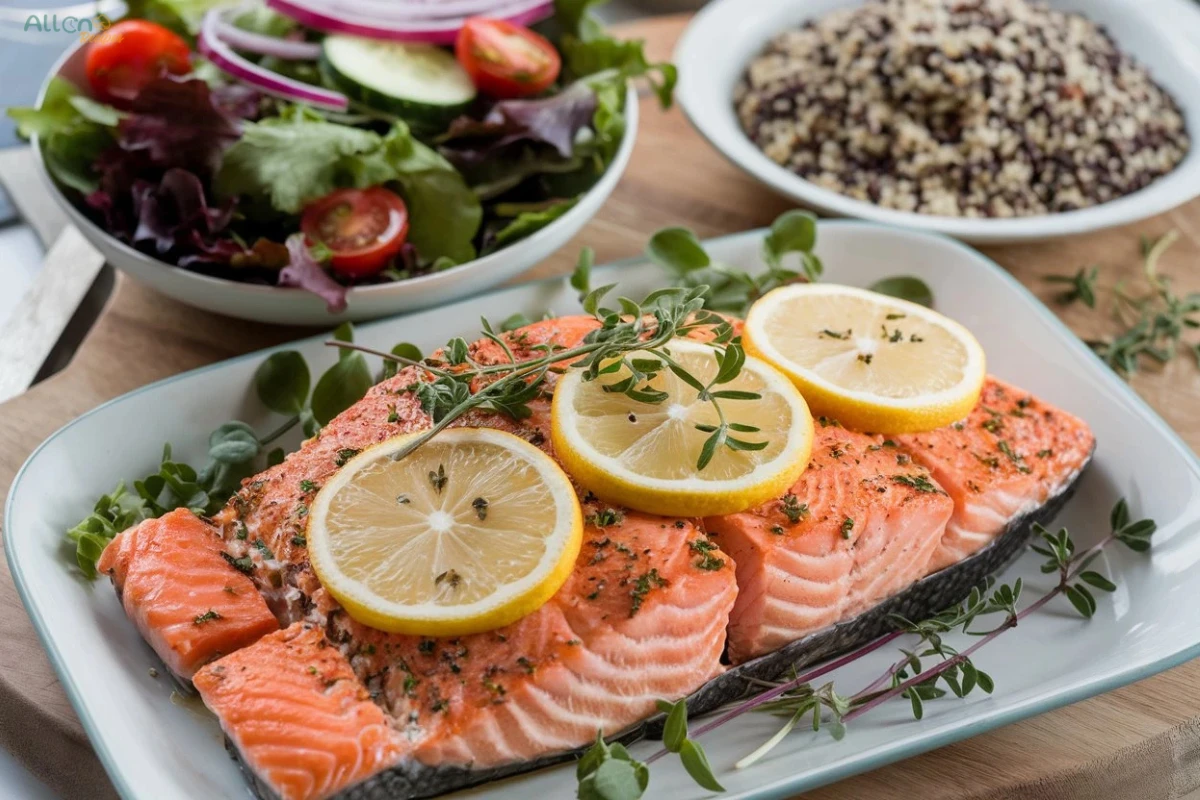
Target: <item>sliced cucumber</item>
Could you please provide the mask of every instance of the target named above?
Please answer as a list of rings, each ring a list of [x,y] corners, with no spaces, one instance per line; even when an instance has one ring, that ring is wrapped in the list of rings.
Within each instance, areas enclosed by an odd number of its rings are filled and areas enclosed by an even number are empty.
[[[328,35],[323,42],[323,63],[330,75],[347,95],[371,108],[395,114],[422,127],[439,127],[464,111],[477,94],[470,78],[450,52],[434,45],[383,41],[344,35]]]

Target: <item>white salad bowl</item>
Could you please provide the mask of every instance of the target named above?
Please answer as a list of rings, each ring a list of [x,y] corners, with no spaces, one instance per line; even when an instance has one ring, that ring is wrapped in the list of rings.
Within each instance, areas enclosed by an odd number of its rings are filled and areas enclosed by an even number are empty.
[[[172,298],[207,311],[248,320],[277,324],[327,326],[344,321],[361,321],[435,306],[489,289],[519,275],[562,247],[594,216],[616,186],[630,159],[638,127],[638,96],[631,86],[626,97],[626,131],[619,149],[604,175],[562,216],[530,236],[497,251],[449,269],[401,281],[355,287],[348,290],[346,310],[330,314],[324,300],[303,289],[252,284],[218,278],[183,269],[142,252],[112,236],[78,208],[48,174],[36,136],[32,143],[39,170],[54,198],[89,242],[103,254],[107,262]],[[67,52],[46,78],[37,101],[40,106],[50,80],[58,75],[82,87],[87,85],[83,77],[83,47],[76,46]]]
[[[838,8],[863,4],[862,0],[715,0],[691,21],[673,55],[680,72],[677,100],[697,130],[736,166],[775,191],[807,207],[833,215],[853,217],[942,233],[967,241],[989,243],[1039,240],[1074,235],[1133,222],[1160,214],[1200,195],[1200,35],[1200,5],[1192,0],[1042,0],[1049,7],[1079,13],[1105,26],[1120,48],[1148,67],[1155,80],[1172,94],[1184,113],[1192,141],[1191,151],[1175,170],[1139,191],[1109,202],[1081,210],[1014,219],[972,219],[934,216],[883,208],[815,185],[768,158],[743,132],[734,109],[733,92],[747,65],[775,35]]]

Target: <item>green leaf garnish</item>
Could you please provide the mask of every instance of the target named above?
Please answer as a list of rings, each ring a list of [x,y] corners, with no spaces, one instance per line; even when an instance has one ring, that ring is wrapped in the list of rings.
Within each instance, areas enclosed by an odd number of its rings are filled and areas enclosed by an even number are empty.
[[[934,298],[931,290],[925,282],[913,276],[896,276],[883,279],[874,283],[869,287],[871,291],[915,303],[929,308],[933,307]]]

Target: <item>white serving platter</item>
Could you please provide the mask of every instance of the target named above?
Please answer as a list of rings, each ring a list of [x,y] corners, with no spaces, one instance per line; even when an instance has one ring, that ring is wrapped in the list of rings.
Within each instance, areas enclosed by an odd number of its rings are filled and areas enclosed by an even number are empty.
[[[769,159],[742,131],[734,109],[733,92],[750,60],[778,33],[841,7],[861,5],[866,0],[716,0],[705,7],[689,24],[673,55],[681,73],[676,98],[697,130],[733,164],[778,193],[806,206],[833,215],[852,217],[943,233],[971,242],[1012,242],[1057,238],[1135,222],[1169,210],[1200,195],[1200,40],[1200,5],[1190,0],[1043,0],[1049,7],[1080,14],[1105,26],[1120,48],[1148,67],[1153,77],[1172,94],[1183,111],[1192,139],[1192,150],[1174,171],[1141,190],[1108,203],[1076,211],[1013,219],[974,219],[933,216],[884,208],[815,185]]]
[[[974,659],[997,681],[994,695],[929,702],[922,721],[912,721],[907,702],[891,703],[855,721],[842,742],[808,732],[795,733],[754,768],[737,772],[731,766],[772,734],[779,723],[773,718],[750,714],[702,739],[729,798],[785,797],[1130,683],[1200,654],[1200,617],[1179,611],[1200,596],[1200,461],[1166,424],[1015,279],[981,254],[948,238],[857,222],[821,222],[818,251],[827,266],[827,281],[863,286],[895,273],[918,275],[932,287],[938,308],[972,329],[986,350],[990,371],[1089,421],[1099,441],[1094,463],[1060,520],[1083,546],[1107,533],[1107,511],[1120,496],[1127,496],[1135,517],[1153,517],[1159,526],[1150,555],[1112,549],[1098,563],[1121,584],[1116,594],[1102,598],[1095,619],[1083,621],[1061,600],[1028,619]],[[147,672],[157,661],[124,615],[107,580],[89,584],[70,571],[61,536],[114,484],[152,471],[165,441],[182,460],[201,461],[208,431],[231,417],[265,429],[278,423],[255,400],[250,379],[265,353],[259,352],[160,381],[105,404],[63,427],[36,450],[17,476],[8,499],[3,541],[16,584],[60,679],[117,788],[125,798],[202,800],[246,795],[245,784],[223,747],[218,728],[202,709],[173,700],[171,685]],[[454,336],[475,334],[481,314],[498,321],[517,311],[571,313],[578,309],[575,292],[558,279],[512,287],[439,308],[360,327],[357,340],[379,348],[410,340],[427,351]],[[574,770],[569,765],[462,793],[513,800],[574,796]],[[639,259],[600,268],[596,283],[619,282],[622,293],[636,298],[663,284],[663,273]],[[761,230],[709,241],[714,259],[746,268],[760,268]],[[705,796],[674,762],[656,762],[649,797],[696,798]],[[858,691],[897,656],[890,646],[833,675],[842,691]],[[1052,585],[1038,570],[1040,558],[1028,554],[1003,577],[1024,577],[1028,599]],[[293,343],[319,371],[335,357],[316,337]],[[657,745],[643,742],[633,752],[644,759]]]

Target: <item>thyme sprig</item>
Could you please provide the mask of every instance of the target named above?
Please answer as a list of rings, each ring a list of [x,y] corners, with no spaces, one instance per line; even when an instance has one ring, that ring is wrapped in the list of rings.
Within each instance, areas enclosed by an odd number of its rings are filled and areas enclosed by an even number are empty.
[[[709,403],[718,417],[717,425],[695,425],[697,430],[709,434],[697,456],[697,468],[703,470],[723,447],[732,450],[761,450],[768,443],[734,435],[759,432],[755,427],[727,421],[724,403],[760,399],[758,393],[720,388],[739,376],[746,357],[728,320],[704,308],[705,287],[661,289],[650,294],[640,303],[619,296],[616,309],[600,305],[615,286],[589,287],[590,254],[585,250],[572,284],[580,289],[583,309],[600,324],[572,349],[548,344],[530,346],[535,356],[519,361],[507,340],[483,319],[483,336],[500,347],[506,358],[498,364],[476,362],[464,338],[452,339],[436,356],[420,360],[393,353],[385,353],[336,339],[325,342],[330,346],[374,354],[393,363],[418,367],[426,373],[411,388],[434,424],[391,456],[395,461],[404,458],[468,412],[479,410],[500,412],[521,420],[532,415],[531,402],[542,396],[548,374],[578,368],[584,381],[604,380],[603,389],[649,405],[664,403],[669,394],[655,387],[655,378],[668,371],[696,392],[697,401]],[[712,378],[704,382],[671,356],[670,341],[703,329],[710,333],[716,368]]]
[[[965,697],[977,689],[989,694],[994,690],[994,680],[971,661],[975,653],[1060,596],[1065,596],[1080,615],[1089,619],[1098,608],[1092,589],[1112,593],[1117,587],[1112,579],[1088,568],[1105,549],[1117,541],[1135,552],[1147,552],[1157,525],[1151,520],[1132,520],[1124,498],[1111,509],[1109,535],[1081,553],[1065,528],[1053,533],[1038,524],[1033,528],[1037,538],[1030,548],[1047,559],[1041,569],[1046,574],[1056,573],[1059,581],[1034,602],[1022,608],[1019,603],[1026,589],[1021,579],[1001,585],[991,579],[973,590],[963,602],[917,623],[894,615],[895,630],[851,653],[778,683],[764,683],[763,691],[699,727],[692,733],[693,740],[752,710],[786,716],[784,727],[735,765],[744,769],[764,757],[806,719],[814,732],[823,727],[839,740],[850,722],[898,696],[910,701],[914,718],[922,719],[925,702],[947,696]],[[901,657],[864,688],[851,695],[840,694],[832,681],[816,686],[819,679],[905,636],[917,636],[915,644],[900,649]],[[966,634],[978,640],[960,651],[945,641],[950,633]],[[666,746],[646,759],[646,766],[674,751]],[[979,619],[998,615],[1001,620],[981,630]]]
[[[1090,308],[1095,308],[1096,302],[1096,286],[1099,270],[1094,266],[1090,268],[1083,267],[1074,275],[1053,274],[1044,276],[1043,280],[1048,283],[1066,284],[1067,288],[1057,296],[1056,300],[1066,306],[1078,300]]]
[[[1200,291],[1181,296],[1175,292],[1170,276],[1160,273],[1157,262],[1180,235],[1172,230],[1159,238],[1141,237],[1140,244],[1143,289],[1131,288],[1124,280],[1113,287],[1112,315],[1122,329],[1113,336],[1090,340],[1086,343],[1114,370],[1126,376],[1137,372],[1143,356],[1162,364],[1172,361],[1182,347],[1193,354],[1200,366],[1200,344],[1186,342],[1183,337],[1187,329],[1200,328]],[[1044,276],[1044,280],[1068,285],[1068,289],[1057,297],[1065,305],[1079,300],[1090,308],[1096,308],[1098,295],[1097,282],[1098,269],[1081,269],[1075,276],[1061,275]]]

